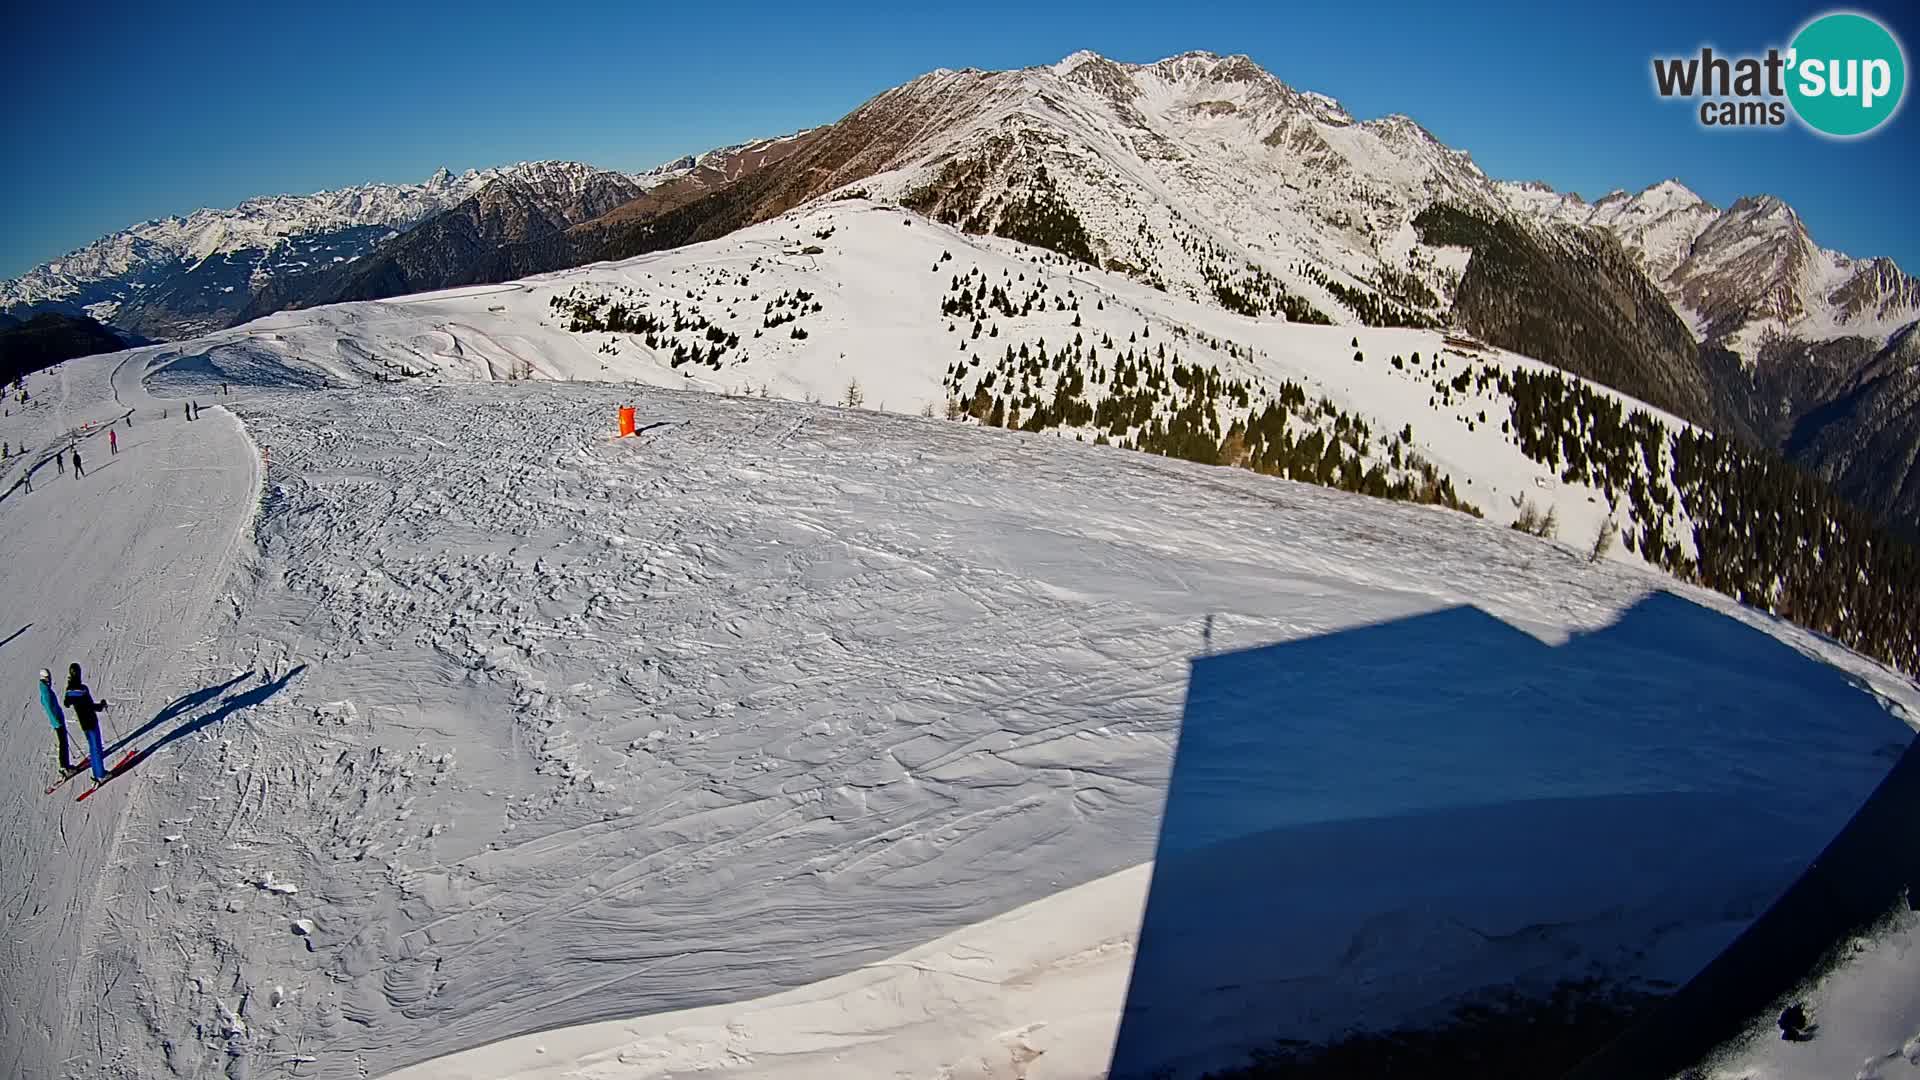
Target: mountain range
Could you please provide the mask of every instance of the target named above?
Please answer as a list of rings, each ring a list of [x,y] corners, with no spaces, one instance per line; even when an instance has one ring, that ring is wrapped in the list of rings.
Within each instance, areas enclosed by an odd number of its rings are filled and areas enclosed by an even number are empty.
[[[623,174],[576,163],[543,162],[300,197],[275,197],[135,226],[0,286],[0,306],[12,313],[77,309],[147,337],[177,338],[283,309],[498,281],[712,239],[814,200],[859,194],[963,229],[1023,241],[1252,318],[1345,324],[1450,327],[1598,380],[1695,423],[1788,457],[1900,531],[1920,535],[1920,283],[1886,259],[1860,260],[1818,247],[1791,206],[1765,195],[1716,208],[1675,180],[1589,202],[1540,184],[1496,180],[1405,115],[1359,121],[1330,97],[1290,87],[1246,57],[1193,53],[1131,65],[1082,51],[1050,65],[1011,71],[939,70],[884,92],[824,127]]]

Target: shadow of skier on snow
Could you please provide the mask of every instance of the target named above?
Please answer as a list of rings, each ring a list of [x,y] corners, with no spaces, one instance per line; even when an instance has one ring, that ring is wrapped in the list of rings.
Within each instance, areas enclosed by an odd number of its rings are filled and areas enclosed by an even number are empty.
[[[215,724],[237,712],[260,704],[271,698],[287,686],[293,678],[304,672],[306,665],[302,664],[290,669],[278,678],[247,691],[231,695],[221,700],[213,710],[175,727],[142,752],[134,767],[143,764],[166,746]],[[208,698],[252,674],[248,673],[222,686],[200,692]]]
[[[106,749],[108,754],[116,753],[172,718],[197,708],[254,675],[252,669],[241,673],[224,683],[210,686],[179,697],[156,713],[153,717],[138,729],[125,735]]]

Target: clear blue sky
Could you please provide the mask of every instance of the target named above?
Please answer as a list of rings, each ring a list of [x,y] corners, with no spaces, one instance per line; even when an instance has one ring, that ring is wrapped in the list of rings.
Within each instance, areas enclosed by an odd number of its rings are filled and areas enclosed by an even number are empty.
[[[1828,7],[1768,3],[1460,6],[1439,9],[1349,2],[1305,12],[1283,4],[853,4],[461,4],[430,12],[402,3],[253,4],[222,0],[196,7],[123,3],[28,5],[12,17],[1,76],[6,154],[0,173],[0,275],[9,276],[135,221],[275,192],[302,192],[372,180],[418,181],[434,171],[555,157],[632,170],[717,145],[834,121],[877,92],[936,67],[1008,68],[1051,62],[1081,47],[1136,62],[1194,49],[1247,54],[1292,86],[1335,95],[1359,118],[1406,112],[1499,178],[1536,179],[1590,197],[1675,176],[1721,206],[1746,193],[1774,193],[1796,206],[1821,244],[1861,256],[1886,255],[1920,273],[1917,158],[1920,112],[1912,103],[1868,140],[1828,142],[1798,129],[1720,132],[1699,129],[1688,106],[1654,98],[1648,60],[1712,46],[1731,53],[1784,44],[1803,21]],[[1857,7],[1890,22],[1914,58],[1920,24],[1903,6]]]

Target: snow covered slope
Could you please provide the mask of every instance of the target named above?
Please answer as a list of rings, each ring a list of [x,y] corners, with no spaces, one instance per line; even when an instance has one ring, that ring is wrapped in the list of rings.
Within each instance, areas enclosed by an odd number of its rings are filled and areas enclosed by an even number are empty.
[[[72,978],[7,987],[71,986],[71,1000],[14,1017],[97,1017],[98,1035],[60,1019],[22,1045],[21,1069],[56,1060],[82,1076],[241,1068],[257,1076],[362,1074],[550,1026],[730,1003],[831,979],[1132,866],[1153,855],[1195,653],[1323,639],[1470,601],[1549,642],[1604,628],[1660,581],[1630,567],[1603,567],[1470,517],[1074,442],[876,413],[598,384],[384,384],[303,391],[258,369],[232,408],[269,462],[250,555],[216,607],[130,653],[35,629],[3,654],[16,683],[47,657],[87,655],[117,707],[110,736],[153,749],[148,762],[87,807],[40,797],[32,782],[45,731],[21,723],[9,751],[17,834],[56,844],[61,816],[115,833],[7,861],[39,868],[9,893],[34,902],[57,880],[108,914]],[[919,980],[865,993],[826,983],[809,999],[871,1035],[828,1064],[982,1057],[981,1074],[1006,1076],[1050,1044],[1058,1061],[1099,1061],[1113,1030],[1047,1009],[1117,996],[1117,964],[1073,995],[1074,966],[1125,946],[1098,920],[1067,920],[1095,939],[1044,952],[1031,932],[974,934],[1038,966],[1032,1031],[1008,1039],[1010,1014]],[[1842,701],[1780,681],[1769,703],[1815,694],[1741,758],[1745,775],[1792,788],[1781,761],[1805,775],[1805,717],[1829,717],[1817,736],[1833,764],[1779,810],[1798,825],[1759,847],[1719,846],[1708,909],[1750,909],[1793,872],[1793,849],[1848,808],[1898,723],[1841,681]],[[115,381],[140,411],[119,458],[82,482],[45,477],[4,502],[10,550],[48,549],[42,499],[82,512],[160,513],[112,480],[117,470],[249,468]],[[652,1050],[621,1065],[777,1071],[800,1039],[784,998],[737,1014],[746,1057],[699,1016],[658,1020]],[[1646,919],[1693,928],[1651,968],[1606,961],[1639,920],[1578,920],[1577,955],[1624,979],[1658,973],[1729,932],[1697,917],[1698,883],[1679,894],[1635,890]],[[1704,700],[1739,711],[1744,655],[1699,655],[1668,644],[1687,683],[1646,701],[1648,730],[1672,730]],[[208,355],[152,350],[67,364],[69,385],[152,364],[157,393],[211,401]],[[1911,686],[1807,635],[1695,595],[1744,633],[1834,663],[1910,710]],[[168,578],[135,568],[137,585],[80,549],[81,564],[140,612]],[[1567,712],[1583,727],[1615,718],[1597,670]],[[1481,685],[1489,700],[1512,700],[1532,675],[1513,668]],[[641,406],[640,438],[607,439],[616,404]],[[1500,954],[1460,955],[1452,968],[1504,979]],[[52,958],[21,952],[7,972],[48,972]],[[13,562],[8,597],[45,567]],[[948,941],[946,964],[973,971],[972,952]],[[1544,923],[1568,895],[1548,890]]]
[[[1847,643],[1899,664],[1920,662],[1920,641],[1883,598],[1919,570],[1891,557],[1872,563],[1872,541],[1859,518],[1829,513],[1771,551],[1818,545],[1822,561],[1782,564],[1762,551],[1699,565],[1703,530],[1708,553],[1744,552],[1757,532],[1777,531],[1767,491],[1720,486],[1718,478],[1751,463],[1702,464],[1723,450],[1680,419],[1527,358],[1430,329],[1315,326],[1236,314],[1003,238],[974,236],[862,198],[815,204],[713,242],[496,285],[279,314],[181,346],[236,379],[262,364],[269,380],[295,368],[314,381],[346,383],[437,378],[498,380],[620,380],[798,400],[859,403],[886,411],[959,418],[1218,463],[1396,499],[1453,506],[1506,525],[1551,518],[1537,527],[1589,551],[1609,520],[1622,531],[1606,557],[1650,562],[1786,615],[1791,610]],[[1867,568],[1843,581],[1811,582],[1814,568],[1846,564]],[[1822,598],[1838,589],[1867,590],[1840,609]]]
[[[1611,510],[1603,484],[1574,482],[1527,456],[1506,426],[1510,403],[1490,381],[1503,372],[1553,373],[1547,365],[1421,329],[1307,326],[1241,316],[998,238],[971,236],[908,213],[852,199],[803,210],[703,245],[499,285],[279,314],[179,346],[237,379],[282,379],[289,368],[332,383],[421,378],[504,380],[617,380],[791,400],[840,402],[854,385],[867,408],[946,416],[950,400],[965,406],[984,384],[1031,418],[1037,403],[1052,402],[1067,365],[1052,363],[1064,348],[1081,371],[1090,403],[1117,396],[1122,361],[1204,367],[1243,385],[1245,401],[1224,391],[1212,422],[1215,441],[1241,415],[1298,392],[1288,409],[1290,439],[1304,443],[1315,432],[1391,482],[1418,482],[1417,455],[1469,506],[1504,525],[1530,507],[1556,511],[1564,538],[1585,545]],[[1066,438],[1122,440],[1101,417],[1063,414],[1048,429]],[[1183,403],[1172,385],[1128,430],[1138,442],[1151,424],[1170,425]],[[1683,547],[1690,542],[1684,516],[1659,527],[1669,542]],[[1687,425],[1648,409],[1677,433]],[[1605,400],[1645,407],[1598,387]],[[994,308],[996,288],[1008,296],[1007,312]],[[1617,520],[1630,522],[1619,490]],[[1621,546],[1613,558],[1639,557]]]
[[[542,296],[515,291],[331,310],[201,342],[79,361],[32,382],[38,400],[66,387],[65,415],[7,417],[11,439],[51,451],[72,422],[138,409],[119,454],[83,481],[39,469],[0,504],[8,560],[0,589],[44,612],[0,653],[9,685],[31,685],[34,667],[81,657],[114,705],[108,736],[150,756],[87,805],[39,794],[47,734],[30,713],[6,735],[8,919],[44,923],[59,949],[8,936],[4,961],[7,1067],[24,1074],[363,1077],[539,1029],[706,1007],[737,1008],[641,1023],[642,1048],[599,1066],[633,1073],[961,1067],[1004,1077],[1105,1057],[1117,1018],[1087,1005],[1120,998],[1126,921],[1184,773],[1176,758],[1205,654],[1300,644],[1317,651],[1474,604],[1501,644],[1565,645],[1605,635],[1663,580],[1629,564],[1600,564],[1473,517],[1063,439],[883,413],[602,383],[370,380],[403,347],[453,374],[507,335],[410,336]],[[1649,623],[1610,666],[1477,665],[1459,715],[1482,717],[1556,693],[1554,738],[1614,754],[1468,756],[1442,769],[1339,749],[1371,729],[1416,752],[1435,721],[1432,679],[1335,678],[1269,712],[1253,694],[1211,731],[1303,739],[1244,756],[1241,789],[1275,796],[1245,827],[1375,820],[1382,811],[1459,810],[1463,792],[1691,798],[1706,838],[1750,820],[1750,786],[1781,792],[1766,842],[1693,846],[1682,883],[1647,862],[1610,902],[1590,888],[1509,897],[1501,918],[1545,927],[1566,971],[1634,983],[1684,970],[1775,893],[1884,766],[1878,754],[1920,705],[1912,683],[1782,623],[1689,590],[1688,620]],[[1561,969],[1450,936],[1447,981],[1419,984],[1422,949],[1379,952],[1382,893],[1363,876],[1311,882],[1350,897],[1338,922],[1280,920],[1310,934],[1297,971],[1355,1011],[1247,1026],[1223,1010],[1175,1060],[1437,1008],[1468,986]],[[251,543],[227,572],[148,545],[251,524]],[[884,374],[925,330],[907,326],[899,347],[851,363],[800,353],[794,379]],[[1316,745],[1357,771],[1320,773],[1321,792],[1273,790],[1274,772]],[[256,449],[265,469],[258,509],[219,500],[182,519],[183,493],[252,477]],[[1470,659],[1476,637],[1449,635],[1445,648],[1358,651],[1352,657]],[[845,210],[821,245],[858,234],[861,213],[907,236],[898,213]],[[941,974],[985,972],[1022,988],[1011,1004]],[[1323,960],[1336,932],[1367,948],[1365,971]],[[660,259],[616,271],[667,275],[678,295],[701,286]],[[190,429],[178,402],[215,402],[223,379],[239,390]],[[595,363],[533,320],[556,363]],[[1628,725],[1613,686],[1624,663],[1639,681]],[[641,410],[638,438],[608,438],[621,404]],[[603,267],[537,289],[607,281]],[[896,956],[933,970],[902,982]],[[605,1031],[554,1045],[602,1046]],[[1330,730],[1315,715],[1367,721]]]
[[[1891,915],[1885,924],[1847,944],[1834,969],[1817,974],[1788,998],[1790,1005],[1798,1005],[1813,1028],[1808,1039],[1783,1039],[1779,1008],[1757,1018],[1751,1030],[1716,1055],[1709,1066],[1694,1074],[1705,1080],[1798,1080],[1803,1077],[1852,1076],[1857,1080],[1913,1080],[1920,1075],[1920,914],[1910,910]]]
[[[0,920],[8,927],[0,945],[0,1076],[86,1075],[96,1067],[68,1060],[84,1046],[99,1046],[92,1012],[79,1006],[84,971],[132,972],[101,938],[127,922],[131,902],[96,888],[109,860],[163,842],[156,836],[126,837],[125,819],[137,782],[111,784],[76,811],[73,784],[43,797],[55,773],[52,740],[33,688],[36,668],[55,668],[63,689],[67,663],[83,663],[96,698],[107,701],[107,738],[116,745],[146,727],[178,680],[180,652],[193,643],[244,558],[258,492],[254,455],[233,416],[217,410],[189,426],[175,402],[167,422],[139,386],[144,366],[134,357],[116,355],[66,363],[53,372],[28,377],[32,400],[0,417],[0,436],[15,450],[0,469],[0,528],[9,556],[0,567],[0,596],[10,619],[0,670],[17,703],[34,706],[10,713],[0,773]],[[52,455],[77,449],[88,476],[78,481]],[[119,454],[108,449],[109,423],[116,423]],[[69,733],[79,753],[86,748],[76,725]],[[157,1060],[136,1074],[154,1076]]]
[[[899,954],[808,986],[746,1002],[623,1018],[504,1040],[398,1070],[388,1080],[611,1080],[696,1074],[734,1078],[762,1076],[791,1080],[840,1080],[845,1077],[938,1075],[1029,1080],[1080,1080],[1106,1074],[1117,1018],[1122,1011],[1150,866],[1142,865],[1066,890]]]

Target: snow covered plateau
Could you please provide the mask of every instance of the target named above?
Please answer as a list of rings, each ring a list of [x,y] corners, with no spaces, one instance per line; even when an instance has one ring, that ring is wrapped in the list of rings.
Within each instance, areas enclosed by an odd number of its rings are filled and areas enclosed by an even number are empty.
[[[33,377],[0,424],[5,442],[0,673],[17,702],[0,761],[0,1075],[82,1077],[971,1077],[1200,1076],[1272,1045],[1436,1021],[1489,988],[1548,989],[1575,980],[1656,996],[1683,984],[1768,909],[1870,796],[1920,725],[1920,685],[1813,633],[1660,575],[1628,550],[1589,560],[1606,493],[1541,473],[1468,389],[1438,401],[1434,380],[1542,364],[1420,330],[1309,326],[1250,319],[859,199],[818,204],[707,244],[518,282],[276,315],[206,337],[69,362]],[[1300,430],[1364,419],[1366,460],[1389,470],[1417,450],[1482,517],[1096,444],[1092,425],[1022,433],[946,418],[957,368],[1069,345],[1083,358],[1164,347],[1263,396],[1304,389]],[[1905,1076],[1920,1019],[1909,921],[1819,997],[1851,1063]],[[85,778],[56,789],[34,671],[79,661],[105,700],[108,744],[144,754],[84,803]],[[982,333],[946,308],[961,278],[1041,299]],[[1555,507],[1567,543],[1507,529],[1527,499]],[[1811,1075],[1760,1048],[1742,1077]],[[636,435],[613,438],[619,407],[636,409]],[[78,445],[87,476],[55,457]]]

